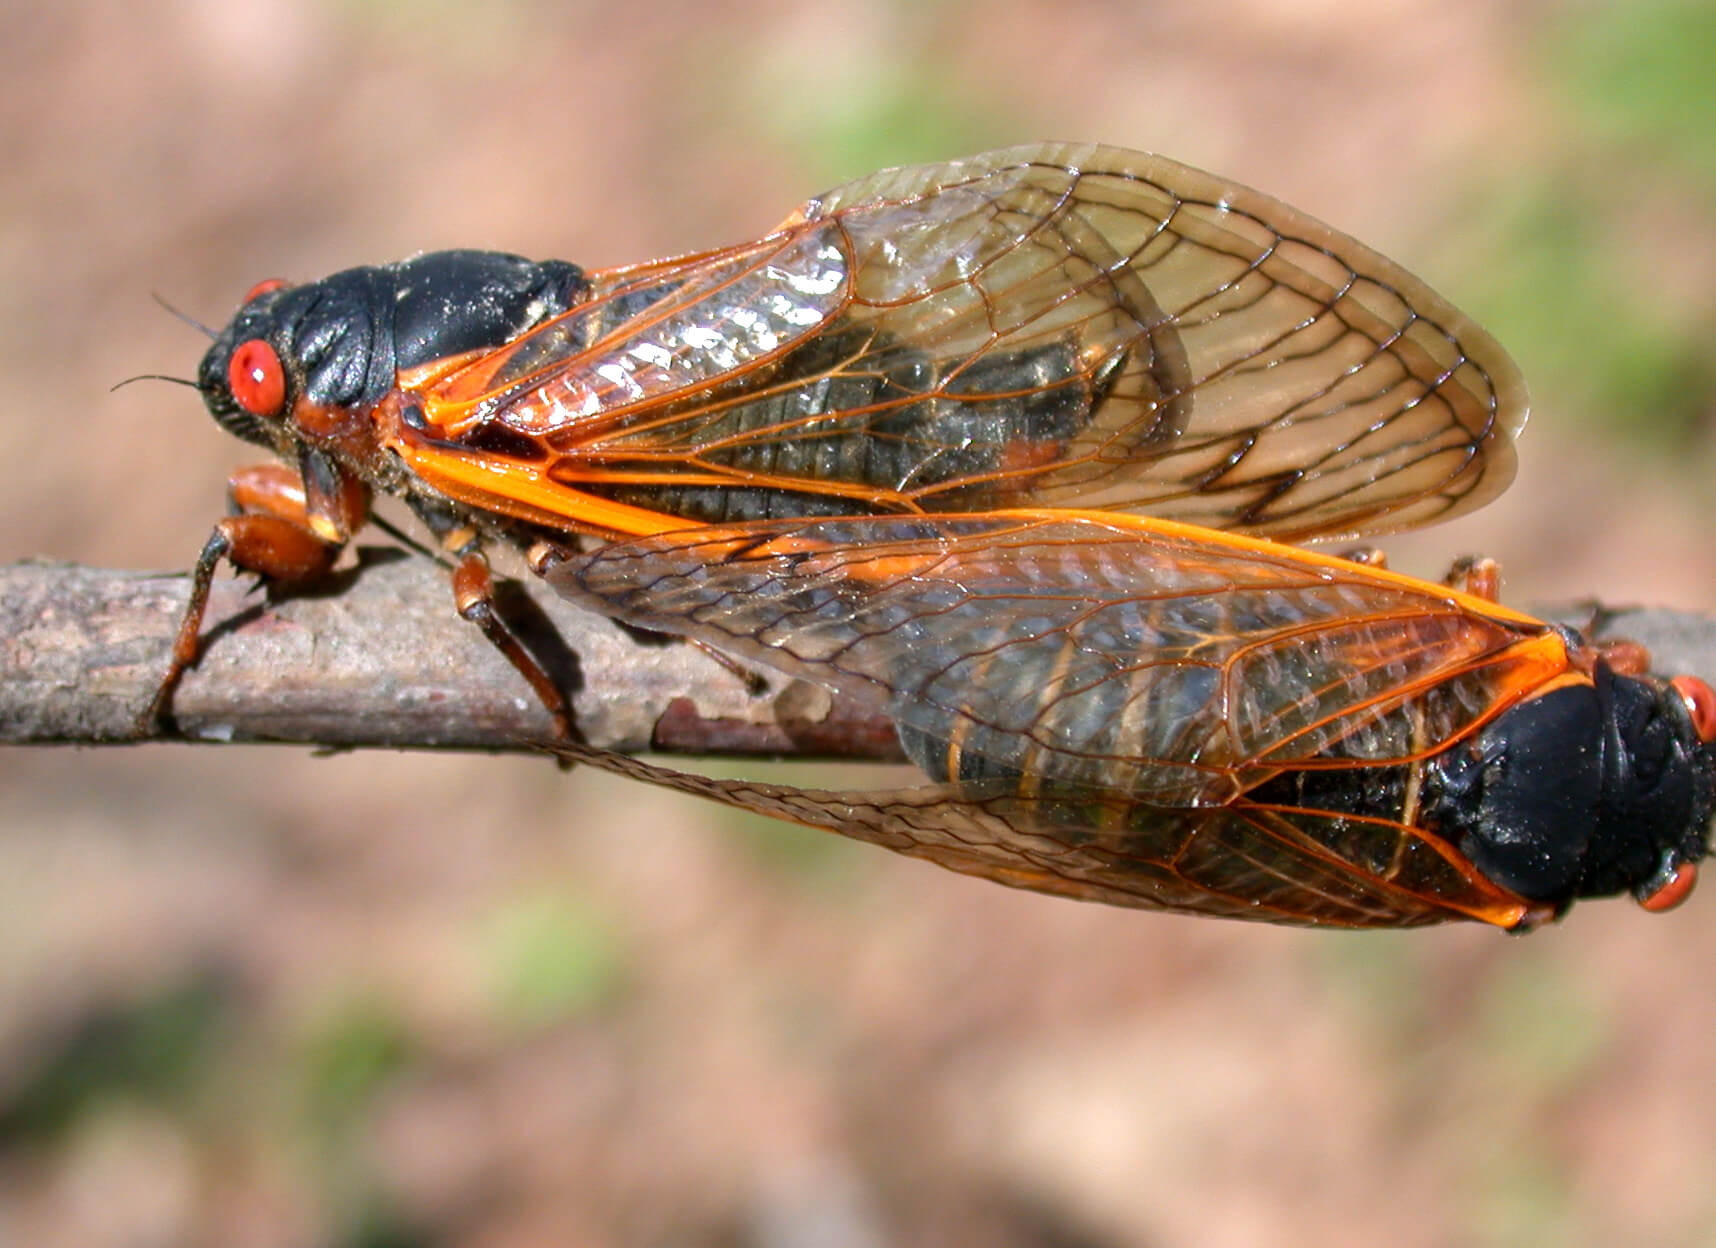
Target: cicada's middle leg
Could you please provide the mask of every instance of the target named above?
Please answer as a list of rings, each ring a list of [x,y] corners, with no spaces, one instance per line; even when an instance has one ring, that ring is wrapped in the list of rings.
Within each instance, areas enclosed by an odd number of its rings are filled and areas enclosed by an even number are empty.
[[[473,542],[462,550],[453,552],[458,558],[453,574],[455,607],[462,618],[477,625],[491,644],[500,651],[529,684],[539,701],[550,714],[555,738],[562,742],[576,740],[570,710],[564,693],[553,677],[533,655],[495,609],[492,576],[488,559]]]
[[[455,608],[462,619],[479,626],[485,637],[524,679],[551,718],[554,740],[565,742],[578,740],[565,690],[496,609],[493,578],[481,535],[457,510],[410,497],[406,501],[422,523],[437,537],[444,553],[454,561],[452,581]]]

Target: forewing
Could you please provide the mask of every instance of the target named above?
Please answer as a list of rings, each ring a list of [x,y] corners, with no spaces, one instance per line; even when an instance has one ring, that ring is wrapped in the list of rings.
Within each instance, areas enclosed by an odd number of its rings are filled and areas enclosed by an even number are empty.
[[[938,779],[1000,774],[1184,809],[1229,804],[1284,767],[1387,765],[1436,751],[1565,668],[1566,650],[1548,627],[1498,608],[1491,614],[1438,587],[1307,552],[1144,519],[1046,511],[939,517],[880,517],[683,531],[578,555],[549,574],[558,592],[630,623],[698,639],[735,655],[827,686],[882,710],[895,721],[910,752]]]
[[[937,510],[1042,504],[1129,509],[1212,527],[1285,537],[1379,532],[1427,522],[1475,507],[1503,489],[1514,473],[1511,439],[1527,413],[1523,381],[1499,345],[1428,287],[1386,258],[1278,201],[1167,159],[1098,146],[1042,145],[1004,150],[968,162],[878,175],[825,197],[811,209],[839,216],[846,204],[872,199],[917,203],[926,226],[906,233],[905,254],[926,257],[917,264],[859,266],[893,338],[937,342],[950,360],[1037,354],[1069,335],[1098,403],[1089,423],[1068,439],[1061,421],[999,458],[1025,488],[987,499],[951,488],[926,489],[918,500]],[[893,212],[850,215],[858,257],[900,252]]]
[[[1286,538],[1383,532],[1457,514],[1493,497],[1513,475],[1512,435],[1526,415],[1523,382],[1500,346],[1422,283],[1372,250],[1268,197],[1162,158],[1105,147],[1048,144],[998,151],[966,161],[882,172],[810,201],[773,236],[721,252],[599,277],[596,299],[430,392],[430,417],[456,433],[485,418],[542,439],[553,455],[547,474],[565,487],[634,487],[641,502],[666,486],[821,494],[841,499],[848,510],[947,511],[1030,505],[1124,508],[1215,527]],[[724,518],[790,512],[765,501],[731,508]]]

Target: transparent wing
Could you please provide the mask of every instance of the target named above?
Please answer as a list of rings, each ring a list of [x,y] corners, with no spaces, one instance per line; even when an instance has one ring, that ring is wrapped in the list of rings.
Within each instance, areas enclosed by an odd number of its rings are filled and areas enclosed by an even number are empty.
[[[1527,412],[1523,382],[1500,346],[1426,286],[1384,257],[1271,198],[1162,158],[1106,147],[1048,144],[1004,150],[957,162],[882,172],[808,202],[773,235],[731,249],[599,275],[592,302],[425,387],[429,422],[492,453],[531,455],[574,513],[582,490],[711,522],[862,511],[940,512],[1040,505],[1119,508],[1230,530],[1288,538],[1382,533],[1451,516],[1493,498],[1513,476],[1512,437]],[[500,425],[526,443],[482,434]]]
[[[1566,648],[1549,626],[1434,586],[1310,552],[1142,518],[1043,511],[942,517],[879,517],[682,531],[604,548],[573,559],[549,574],[556,591],[630,623],[699,639],[745,659],[823,684],[880,709],[896,722],[909,752],[936,778],[1027,777],[1035,784],[1117,792],[1154,805],[1187,809],[1230,804],[1285,768],[1389,766],[1434,753],[1567,668]]]
[[[566,755],[613,772],[765,815],[835,832],[1011,887],[1108,904],[1301,926],[1408,927],[1472,917],[1508,928],[1548,918],[1548,912],[1494,886],[1444,843],[1404,824],[1376,821],[1360,826],[1325,812],[1257,807],[1242,801],[1230,806],[1185,811],[1154,807],[1114,794],[1088,794],[1078,802],[1008,793],[984,797],[978,786],[942,784],[900,790],[835,792],[697,775],[583,746],[559,747]]]

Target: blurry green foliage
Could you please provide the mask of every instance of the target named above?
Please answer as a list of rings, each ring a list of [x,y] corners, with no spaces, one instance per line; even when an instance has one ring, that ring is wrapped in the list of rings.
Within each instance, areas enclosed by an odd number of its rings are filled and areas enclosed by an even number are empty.
[[[422,55],[434,57],[438,63],[453,67],[470,64],[473,59],[505,56],[533,18],[533,5],[526,0],[501,0],[481,5],[462,4],[455,0],[327,0],[326,7],[342,20],[373,38],[407,41]]]
[[[374,1094],[409,1059],[405,1025],[380,1003],[362,995],[343,1000],[308,1025],[289,1068],[275,1066],[258,1082],[257,1054],[235,1025],[243,1013],[227,976],[206,970],[158,987],[137,999],[100,1001],[43,1046],[44,1059],[0,1094],[0,1149],[9,1150],[52,1139],[125,1101],[164,1108],[180,1121],[200,1125],[193,1135],[203,1147],[223,1150],[251,1137],[248,1116],[284,1089],[299,1129],[307,1129],[316,1186],[328,1196],[332,1220],[326,1241],[337,1248],[412,1248],[432,1242],[398,1215],[361,1161],[358,1137]],[[270,1087],[271,1080],[285,1077],[285,1087]]]
[[[1473,1169],[1477,1179],[1471,1211],[1470,1243],[1488,1248],[1515,1248],[1522,1244],[1553,1244],[1561,1248],[1578,1248],[1593,1241],[1581,1231],[1585,1224],[1577,1211],[1575,1195],[1561,1169],[1546,1162],[1538,1150],[1496,1150],[1496,1155],[1484,1158],[1484,1164]]]
[[[611,1002],[623,984],[629,959],[611,917],[592,900],[563,889],[534,891],[507,901],[485,920],[480,942],[490,968],[496,1006],[508,1020],[528,1027],[579,1016]]]
[[[728,807],[722,811],[723,834],[733,836],[756,862],[782,878],[832,898],[848,895],[863,879],[872,856],[880,851],[821,829],[811,828]],[[862,764],[845,764],[699,759],[696,770],[711,777],[790,785],[810,789],[872,789],[891,783],[888,774]]]
[[[1469,302],[1518,360],[1534,390],[1552,390],[1561,405],[1576,403],[1575,414],[1617,425],[1640,439],[1672,443],[1687,438],[1712,406],[1716,379],[1702,327],[1658,306],[1627,272],[1606,240],[1600,204],[1574,183],[1551,175],[1486,205],[1496,244],[1484,258],[1479,292]]]
[[[1442,1135],[1451,1154],[1461,1158],[1459,1189],[1448,1192],[1468,1228],[1465,1242],[1487,1245],[1530,1243],[1581,1244],[1578,1199],[1561,1158],[1542,1146],[1546,1122],[1553,1122],[1610,1051],[1610,1032],[1602,1011],[1562,969],[1563,962],[1539,946],[1509,945],[1506,956],[1472,963],[1465,974],[1451,979],[1425,932],[1329,933],[1314,949],[1332,991],[1383,1056],[1398,1101],[1412,1113],[1414,1142]]]
[[[948,90],[937,76],[922,65],[886,65],[864,80],[856,90],[811,97],[815,105],[776,116],[783,139],[799,150],[803,164],[831,183],[843,182],[883,168],[957,158],[1011,141],[1018,132],[997,124],[997,108],[984,106]]]
[[[837,893],[864,875],[864,859],[868,854],[881,852],[823,830],[807,828],[762,816],[734,812],[731,816],[732,830],[740,837],[747,852],[770,870],[810,886],[818,892]]]
[[[48,1046],[42,1062],[0,1094],[0,1145],[58,1134],[87,1110],[105,1100],[120,1096],[179,1106],[193,1094],[213,1051],[229,1004],[223,977],[205,973],[174,983],[134,1002],[104,1003],[81,1018]]]
[[[1309,947],[1312,962],[1330,990],[1359,1022],[1388,1048],[1399,1048],[1425,1032],[1428,1002],[1419,977],[1418,933],[1380,931],[1376,932],[1330,932]]]
[[[1707,192],[1716,193],[1716,12],[1711,0],[1637,0],[1588,6],[1550,37],[1550,70],[1574,108],[1601,142],[1642,150],[1644,156],[1701,179]]]
[[[433,1245],[450,1242],[447,1235],[416,1225],[398,1212],[394,1206],[373,1193],[358,1209],[344,1219],[342,1225],[334,1231],[334,1248],[429,1248]]]
[[[1565,1156],[1542,1146],[1546,1125],[1557,1121],[1565,1103],[1592,1080],[1611,1046],[1611,1030],[1603,1010],[1564,969],[1565,963],[1539,946],[1498,961],[1480,982],[1472,1015],[1461,1039],[1470,1056],[1461,1066],[1482,1076],[1482,1085],[1474,1089],[1473,1105],[1483,1112],[1460,1125],[1468,1164],[1467,1194],[1472,1243],[1499,1246],[1529,1241],[1573,1245],[1591,1243]]]
[[[1716,367],[1708,346],[1716,326],[1716,295],[1681,290],[1683,274],[1698,272],[1716,245],[1716,190],[1716,5],[1676,0],[1569,7],[1558,24],[1543,25],[1537,64],[1559,120],[1559,142],[1547,142],[1541,163],[1511,173],[1506,187],[1472,204],[1472,217],[1490,226],[1491,240],[1478,256],[1471,306],[1515,354],[1539,395],[1553,395],[1557,412],[1607,422],[1644,441],[1672,447],[1704,434],[1716,409]]]
[[[1471,1051],[1524,1101],[1550,1097],[1578,1084],[1607,1051],[1610,1039],[1603,1013],[1559,969],[1557,960],[1528,948],[1510,949],[1508,957],[1489,964],[1482,976],[1452,987],[1426,985],[1423,969],[1437,958],[1422,932],[1327,933],[1312,952],[1332,991],[1372,1030],[1411,1049],[1421,1049],[1424,1035],[1437,1034]]]
[[[300,1111],[311,1126],[328,1135],[339,1135],[362,1113],[385,1081],[406,1065],[411,1052],[406,1024],[385,1002],[360,991],[343,998],[308,1023],[299,1041],[297,1060]]]
[[[1561,969],[1564,964],[1545,954],[1526,951],[1499,964],[1483,984],[1472,1039],[1497,1067],[1499,1079],[1520,1096],[1536,1099],[1559,1095],[1585,1081],[1610,1047],[1611,1036],[1604,1011],[1581,990],[1583,985],[1568,978]]]
[[[374,1100],[389,1081],[414,1062],[413,1046],[407,1022],[390,1004],[374,992],[360,987],[340,992],[303,1024],[287,1081],[291,1108],[287,1117],[303,1135],[303,1162],[329,1223],[328,1240],[338,1248],[417,1248],[437,1241],[404,1218],[375,1174],[364,1137]]]
[[[959,48],[958,24],[972,18],[963,4],[890,2],[828,10],[817,27],[792,29],[780,40],[749,39],[732,47],[733,55],[749,63],[733,80],[744,94],[746,108],[776,141],[796,151],[803,166],[829,187],[887,167],[951,159],[1036,136],[1033,126],[1020,124],[1009,98],[976,91],[974,84],[986,80],[980,72],[963,73],[948,64],[950,50]]]

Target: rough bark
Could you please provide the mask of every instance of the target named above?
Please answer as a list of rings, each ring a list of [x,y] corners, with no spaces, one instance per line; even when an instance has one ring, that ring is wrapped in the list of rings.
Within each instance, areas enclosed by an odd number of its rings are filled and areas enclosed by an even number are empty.
[[[287,742],[337,748],[373,747],[529,750],[549,732],[548,716],[506,661],[454,612],[445,574],[425,560],[371,550],[358,566],[317,591],[270,600],[244,579],[218,579],[205,625],[205,654],[176,691],[172,720],[140,733],[136,721],[160,678],[188,589],[187,577],[31,561],[0,568],[0,744],[107,744],[149,740]],[[649,749],[700,754],[899,759],[898,745],[886,720],[835,701],[811,686],[772,675],[760,694],[739,674],[691,645],[635,634],[555,599],[539,586],[506,582],[502,606],[573,699],[579,729],[588,744],[625,753]],[[1632,638],[1650,647],[1658,671],[1716,676],[1716,618],[1655,608],[1598,611],[1596,636]],[[1592,620],[1594,607],[1579,604],[1549,615],[1580,625]]]
[[[36,562],[0,567],[0,744],[111,744],[150,740],[288,742],[336,748],[368,747],[527,750],[549,734],[549,718],[519,675],[454,609],[446,574],[425,560],[370,552],[356,569],[334,578],[325,588],[270,600],[246,579],[218,578],[204,627],[204,654],[175,691],[170,721],[140,731],[137,720],[161,678],[189,588],[188,577]],[[812,687],[772,676],[762,692],[696,647],[628,631],[554,598],[540,587],[501,582],[503,611],[574,700],[577,725],[586,743],[613,750],[899,759],[891,726],[875,715],[840,706]]]

